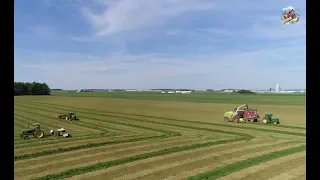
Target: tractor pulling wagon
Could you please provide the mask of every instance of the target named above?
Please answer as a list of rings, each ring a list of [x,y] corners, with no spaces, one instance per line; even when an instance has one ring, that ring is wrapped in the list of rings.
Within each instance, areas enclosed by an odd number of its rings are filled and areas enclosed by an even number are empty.
[[[28,137],[31,135],[35,137],[33,138],[38,138],[38,139],[50,136],[58,136],[67,137],[71,137],[71,135],[63,128],[57,129],[56,131],[52,130],[50,130],[46,135],[43,130],[40,129],[40,124],[38,123],[34,124],[33,123],[34,128],[25,130],[24,129],[20,135],[22,138],[26,140],[30,138]]]
[[[60,119],[69,120],[69,121],[74,120],[79,120],[79,119],[76,115],[75,113],[71,112],[67,113],[69,114],[62,114],[58,115],[59,120]]]
[[[257,109],[255,109],[249,108],[247,104],[244,104],[240,106],[233,111],[228,111],[224,113],[224,120],[227,122],[234,121],[232,122],[239,123],[254,122],[258,122],[260,121],[260,117],[258,113]],[[279,118],[275,117],[271,114],[267,112],[262,120],[262,123],[269,124],[280,124],[280,122]]]

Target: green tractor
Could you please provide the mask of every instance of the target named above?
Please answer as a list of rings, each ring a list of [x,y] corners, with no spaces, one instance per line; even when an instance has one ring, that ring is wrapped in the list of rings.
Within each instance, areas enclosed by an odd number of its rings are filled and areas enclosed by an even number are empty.
[[[29,135],[32,135],[36,138],[40,139],[40,138],[44,137],[45,134],[43,130],[40,129],[40,125],[39,123],[36,123],[32,125],[36,127],[30,129],[24,130],[23,130],[20,135],[24,140],[25,138],[25,140],[29,138]]]
[[[280,122],[279,118],[272,116],[274,115],[270,113],[266,113],[263,119],[262,120],[263,123],[266,124],[280,124]]]
[[[58,115],[58,118],[61,119],[70,120],[68,121],[75,120],[79,120],[79,119],[76,115],[75,113],[71,112],[67,113],[69,114],[64,114]]]

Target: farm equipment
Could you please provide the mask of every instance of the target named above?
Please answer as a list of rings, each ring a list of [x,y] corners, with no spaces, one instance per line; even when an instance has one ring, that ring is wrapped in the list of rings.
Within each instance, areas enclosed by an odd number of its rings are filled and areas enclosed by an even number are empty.
[[[244,104],[240,106],[233,111],[229,111],[224,113],[224,120],[227,122],[234,121],[232,122],[239,123],[254,122],[258,122],[260,118],[258,113],[256,109],[249,108],[247,104]]]
[[[266,113],[263,119],[262,120],[263,123],[266,124],[280,124],[280,122],[279,118],[275,117],[270,113]]]
[[[75,120],[79,120],[79,119],[76,115],[75,113],[71,112],[67,113],[69,114],[64,114],[58,115],[58,118],[61,119],[70,120],[68,121]]]
[[[36,123],[32,125],[35,126],[35,127],[31,129],[23,130],[20,135],[23,139],[28,139],[29,137],[29,135],[33,135],[34,137],[39,139],[44,137],[45,134],[43,130],[40,129],[40,125],[39,123]]]
[[[61,129],[57,129],[55,132],[52,130],[50,130],[49,135],[52,136],[60,136],[67,137],[71,137],[71,135],[63,128],[59,128]]]

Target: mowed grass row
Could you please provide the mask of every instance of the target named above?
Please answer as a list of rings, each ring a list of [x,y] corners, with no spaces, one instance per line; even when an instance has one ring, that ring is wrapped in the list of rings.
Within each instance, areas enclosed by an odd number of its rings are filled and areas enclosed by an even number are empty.
[[[111,167],[129,163],[139,160],[148,159],[154,157],[175,153],[191,150],[193,149],[207,147],[217,145],[223,143],[230,143],[233,141],[237,141],[235,140],[223,140],[219,141],[204,143],[199,143],[185,146],[173,147],[165,149],[149,152],[129,157],[104,162],[100,162],[96,164],[70,169],[59,173],[47,175],[39,179],[52,179],[54,178],[59,179],[70,177],[81,174],[85,173],[92,172],[103,169],[106,169]],[[269,151],[274,151],[274,149],[280,149],[296,147],[297,145],[295,142],[294,144],[288,145],[281,144],[280,147],[276,147],[278,146],[274,144],[269,145]],[[253,156],[253,155],[262,154],[267,151],[268,148],[264,145],[263,150],[262,148],[260,152],[250,154]],[[233,153],[238,157],[240,153],[241,157],[241,152],[239,153]],[[246,152],[248,151],[244,151],[242,154],[247,156]],[[254,148],[250,151],[254,151],[257,147]],[[206,164],[207,162],[202,164],[202,166]],[[166,176],[169,174],[165,173],[164,175]],[[185,168],[182,169],[186,170]],[[159,173],[156,174],[159,175]],[[120,173],[115,173],[118,174]]]
[[[252,151],[256,151],[262,153],[269,150],[273,148],[292,146],[294,142],[279,142],[275,143],[273,142],[263,143],[260,141],[255,143],[245,144],[240,143],[236,144],[232,143],[236,148],[230,148],[231,144],[225,144],[216,146],[211,146],[199,149],[192,150],[188,150],[178,153],[174,153],[157,157],[154,157],[142,160],[116,166],[116,167],[105,168],[100,170],[87,173],[81,176],[82,179],[92,178],[93,179],[100,179],[104,177],[108,179],[115,179],[119,178],[126,179],[163,179],[169,176],[173,176],[174,174],[178,174],[192,170],[200,167],[219,162],[227,161],[231,159],[248,156],[246,152]],[[76,179],[80,176],[76,176],[70,179]]]
[[[66,122],[71,123],[80,126],[85,123],[87,124],[87,127],[95,130],[99,130],[102,132],[108,131],[106,130],[109,129],[109,131],[113,130],[113,132],[116,128],[115,132],[119,132],[121,127],[121,132],[135,132],[133,133],[139,132],[143,132],[147,133],[150,132],[150,129],[143,129],[135,127],[130,127],[121,125],[115,128],[115,127],[111,126],[105,121],[93,121],[96,120],[89,116],[81,116],[82,120],[78,121]],[[52,106],[50,109],[46,108],[33,107],[22,105],[17,105],[17,108],[20,108],[20,111],[28,112],[28,113],[36,115],[39,117],[47,118],[48,119],[53,119],[52,114],[56,114],[56,108],[52,108]],[[30,108],[31,109],[35,110],[32,112],[30,112]]]
[[[200,129],[203,130],[204,130],[204,128]],[[207,128],[206,130],[208,130]],[[210,129],[209,128],[209,130],[210,130]]]
[[[164,117],[155,116],[136,114],[128,113],[116,112],[105,110],[100,110],[84,108],[74,106],[70,106],[59,104],[48,103],[42,102],[30,102],[26,104],[29,104],[35,106],[39,106],[46,107],[51,108],[49,107],[59,108],[61,107],[71,109],[75,109],[75,108],[79,111],[91,111],[97,113],[109,113],[119,115],[124,115],[142,117],[149,118],[153,118],[165,120],[174,120],[172,121],[179,120],[179,119]],[[284,128],[300,130],[306,130],[306,128],[304,127],[297,126],[279,125],[276,126],[272,125],[256,123],[249,123],[246,125],[260,125],[261,127],[278,128]],[[185,122],[201,123],[205,124],[208,122],[204,122],[185,120],[181,120]],[[221,120],[223,119],[222,117]],[[218,123],[213,123],[216,124]]]
[[[259,128],[252,126],[251,127],[245,126],[241,126],[229,125],[229,123],[225,124],[213,123],[200,122],[190,121],[175,119],[166,118],[156,117],[149,116],[144,118],[140,116],[140,118],[131,118],[120,115],[115,115],[104,113],[100,111],[81,108],[72,107],[73,109],[77,110],[77,111],[82,113],[85,114],[95,115],[104,117],[123,118],[143,122],[141,121],[147,122],[160,124],[167,125],[173,125],[177,126],[182,127],[181,122],[188,123],[196,124],[200,124],[216,126],[241,129],[251,130],[262,131],[267,132],[284,134],[301,136],[305,136],[305,133],[303,132],[282,131],[281,130],[273,129]],[[150,119],[151,118],[155,119],[159,119],[162,121],[161,122],[146,120],[146,118]],[[179,125],[176,125],[172,123],[175,122],[179,123]],[[59,109],[66,109],[67,107],[66,108],[60,108],[59,106]],[[131,114],[129,115],[133,116],[135,115]],[[82,116],[87,118],[89,118],[86,116]],[[164,123],[163,121],[167,122],[169,123]],[[67,108],[71,108],[71,107],[69,107]]]
[[[36,156],[49,155],[48,153],[48,151],[44,151],[43,153],[39,152],[36,153],[36,155],[32,154],[27,154],[21,155],[16,158],[17,160],[23,158],[30,158]],[[229,132],[227,131],[216,130],[208,129],[212,132],[215,132],[216,131],[220,133],[225,133],[230,134],[241,135],[248,139],[248,138],[252,138],[252,136],[240,133]],[[56,151],[53,150],[49,151],[49,152],[56,153],[60,153],[65,151]],[[79,147],[73,147],[75,148],[71,148],[73,150],[77,149]],[[88,146],[85,146],[82,148],[86,148]],[[144,126],[140,126],[138,127],[142,127]],[[167,131],[166,131],[164,132],[169,132]],[[137,126],[136,124],[135,126]],[[153,127],[152,129],[154,129]],[[162,129],[161,131],[163,131]],[[60,147],[59,149],[61,149]],[[70,150],[70,148],[68,149]]]
[[[111,117],[116,118],[127,120],[132,121],[142,122],[142,124],[151,123],[161,124],[163,125],[179,127],[189,129],[204,131],[214,132],[219,133],[223,133],[232,135],[248,137],[249,139],[254,137],[252,135],[237,132],[229,131],[225,131],[217,129],[202,128],[198,128],[193,126],[186,126],[173,124],[167,123],[155,122],[143,119],[125,117],[111,116]],[[102,115],[98,114],[97,116],[101,116],[100,119],[96,119],[94,120],[103,121],[107,121],[111,123],[119,124],[128,125],[136,127],[145,128],[144,126],[140,125],[127,123],[119,122],[118,119],[115,120],[117,121],[109,121],[109,119],[104,119],[104,116],[110,117],[109,115]],[[169,131],[161,129],[162,130],[157,130],[157,131],[165,133],[170,133]],[[152,129],[153,126],[148,126],[147,125],[147,129]],[[90,117],[93,115],[97,115],[92,113],[91,113],[92,114]],[[88,118],[87,116],[83,116],[83,117]],[[35,109],[35,107],[32,108]],[[174,131],[173,133],[175,133]]]
[[[233,172],[239,171],[262,163],[267,162],[271,160],[297,153],[302,152],[306,150],[306,145],[302,145],[295,147],[273,152],[259,156],[240,161],[239,161],[235,163],[223,166],[194,176],[188,178],[188,180],[213,179],[217,179],[232,173]]]
[[[138,119],[134,119],[126,117],[127,118],[117,119],[112,119],[117,122],[111,122],[113,123],[120,124],[124,124],[126,125],[131,123],[130,121],[132,120],[136,120]],[[192,130],[196,130],[200,131],[203,129],[196,129],[198,128],[194,129],[196,128],[187,127],[189,133],[191,129]],[[96,119],[94,120],[102,121],[106,121],[109,119],[105,119],[103,116],[102,118],[100,117],[102,119]],[[163,126],[159,126],[157,125],[158,129],[160,127],[164,129],[168,128],[169,127]],[[124,119],[126,119],[131,120],[127,122],[125,122],[121,121]],[[146,122],[144,122],[138,125],[142,126],[140,125],[146,125]],[[176,126],[170,130],[175,130],[177,129],[176,127],[178,126]],[[95,117],[96,116],[90,115],[90,117],[91,119]],[[155,125],[152,125],[154,124],[150,125],[147,127],[151,127]],[[213,132],[213,130],[208,130],[211,132]],[[235,134],[238,135],[244,135],[242,134]],[[171,127],[171,124],[167,124],[165,125],[170,125]],[[86,118],[89,118],[85,116],[83,116]],[[34,106],[33,109],[35,109]],[[138,122],[140,122],[139,119]],[[179,132],[181,132],[180,129]],[[230,133],[233,134],[235,133]],[[185,129],[184,131],[186,131]],[[217,133],[217,130],[216,131]]]
[[[131,108],[125,105],[125,101],[113,104],[116,108],[109,108],[108,100],[99,99],[96,105],[84,104],[83,99],[60,97],[44,97],[32,97],[26,102],[20,101],[16,107],[25,111],[32,111],[31,113],[25,112],[18,112],[30,118],[41,120],[47,124],[47,118],[56,118],[52,116],[57,113],[72,111],[76,112],[80,117],[90,129],[97,125],[105,125],[109,127],[123,127],[123,131],[111,131],[105,134],[125,132],[125,126],[145,131],[148,127],[151,136],[164,135],[161,137],[129,142],[110,144],[102,144],[78,146],[72,146],[63,150],[52,149],[46,154],[40,154],[45,151],[35,152],[41,155],[22,154],[29,156],[15,161],[15,179],[28,179],[36,177],[40,179],[61,179],[65,178],[74,179],[106,179],[122,179],[157,179],[161,178],[176,179],[187,178],[200,172],[205,173],[225,166],[230,165],[276,151],[281,151],[285,149],[291,149],[305,144],[305,128],[294,126],[282,126],[271,127],[246,124],[242,126],[237,124],[229,124],[204,122],[200,119],[190,122],[181,118],[171,118],[167,111],[163,111],[163,115],[158,115],[121,112],[121,108]],[[294,168],[301,166],[301,161],[282,160],[281,162],[289,164]],[[268,162],[273,162],[265,156],[264,159],[255,164],[251,163],[250,168],[259,164],[264,165]],[[231,168],[228,174],[220,177],[231,175],[238,171]],[[292,157],[284,153],[277,158]],[[251,126],[255,130],[241,128]],[[82,124],[74,121],[75,127]],[[74,105],[67,104],[75,99]],[[50,148],[43,144],[43,150]],[[264,131],[260,129],[275,130],[277,131]],[[25,166],[31,163],[36,166]],[[129,132],[133,135],[139,132]],[[71,138],[67,140],[72,143]],[[300,152],[290,152],[294,154]],[[77,105],[78,100],[81,104]],[[149,134],[140,134],[144,135],[149,136]],[[156,129],[161,131],[152,131]]]
[[[302,152],[301,152],[290,155],[272,160],[255,166],[254,167],[245,169],[241,171],[238,171],[223,177],[219,179],[221,180],[227,180],[231,179],[248,180],[265,179],[272,180],[270,179],[276,180],[291,179],[306,173],[306,152],[304,151]],[[305,177],[300,179],[300,180],[305,179]]]
[[[133,122],[130,120],[134,120],[138,119],[136,118],[133,119],[127,116],[124,118],[118,119],[120,118],[110,117],[102,117],[99,115],[88,114],[87,116],[80,116],[85,119],[89,119],[90,117],[90,121],[97,121],[98,123],[103,122],[103,123],[107,122],[116,124],[117,125],[125,125],[130,124]],[[187,134],[200,133],[203,135],[209,134],[208,135],[209,137],[211,132],[204,131],[206,132],[201,132],[201,130],[196,130],[189,128],[187,129],[175,126],[173,128],[170,123],[169,125],[171,126],[155,125],[158,127],[156,128],[168,129],[171,131],[178,131],[183,134]],[[148,123],[144,122],[142,124],[139,120],[135,122],[135,124],[140,123],[137,125],[145,125]],[[154,124],[148,124],[148,127],[152,127],[155,126]],[[46,106],[46,109],[47,111],[51,111],[51,109],[49,109],[53,107],[47,108]],[[39,107],[35,107],[35,106],[31,108],[34,109],[39,109]],[[227,137],[228,135],[224,134],[223,136]],[[77,123],[79,121],[76,121],[73,123]],[[40,110],[38,111],[41,111],[41,107]]]
[[[133,144],[123,144],[121,148],[116,148],[112,147],[108,148],[91,149],[91,152],[81,153],[76,154],[76,152],[69,155],[64,158],[58,157],[53,160],[43,163],[40,167],[40,164],[32,167],[27,168],[23,165],[23,161],[16,163],[15,176],[24,176],[28,173],[35,175],[39,175],[50,174],[50,167],[56,171],[62,171],[67,169],[80,167],[86,165],[94,164],[105,159],[116,159],[122,156],[130,156],[130,154],[133,154],[152,151],[153,150],[177,146],[180,145],[185,145],[192,144],[198,142],[206,142],[208,141],[197,139],[189,139],[175,138],[177,139],[172,139],[164,141],[154,142],[146,142],[142,145],[136,146]]]

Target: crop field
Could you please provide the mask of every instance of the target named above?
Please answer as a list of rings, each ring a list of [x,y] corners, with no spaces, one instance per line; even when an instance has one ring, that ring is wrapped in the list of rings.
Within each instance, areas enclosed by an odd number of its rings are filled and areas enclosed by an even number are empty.
[[[214,93],[172,94],[132,92],[122,93],[54,93],[50,96],[22,96],[14,98],[14,173],[15,179],[104,179],[143,180],[164,179],[168,180],[183,179],[189,179],[254,180],[258,179],[277,180],[301,180],[306,179],[306,105],[305,95],[299,94],[294,95],[282,94],[259,94],[249,95]],[[264,113],[269,112],[280,118],[281,124],[276,125],[224,122],[223,113],[245,103],[253,108],[257,108],[262,117]],[[46,132],[51,129],[64,128],[73,136],[69,138],[57,137],[48,137],[40,139],[31,138],[24,141],[19,135],[22,130],[31,127],[33,123],[40,123],[42,129]],[[80,120],[74,121],[58,120],[57,115],[75,111]]]

